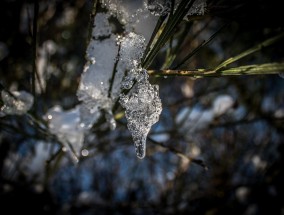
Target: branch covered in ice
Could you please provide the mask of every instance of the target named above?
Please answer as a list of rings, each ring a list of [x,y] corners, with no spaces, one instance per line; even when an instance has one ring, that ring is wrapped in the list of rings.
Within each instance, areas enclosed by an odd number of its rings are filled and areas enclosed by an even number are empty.
[[[1,108],[0,112],[0,116],[11,115],[22,115],[26,113],[32,107],[34,99],[32,95],[29,93],[25,91],[15,91],[10,94],[7,92],[3,90],[1,93],[2,100],[4,104]]]
[[[141,69],[141,61],[145,48],[145,37],[149,39],[150,35],[144,36],[143,32],[145,32],[145,23],[152,24],[151,28],[154,28],[154,22],[150,22],[154,16],[150,14],[146,6],[146,1],[142,0],[132,5],[133,1],[128,0],[124,1],[120,0],[100,0],[107,13],[100,12],[96,14],[92,31],[92,38],[89,42],[86,55],[87,61],[81,79],[77,93],[78,98],[82,103],[79,109],[81,114],[81,125],[88,130],[103,115],[112,130],[116,125],[112,111],[116,101],[120,98],[120,102],[126,110],[126,117],[128,121],[128,127],[132,134],[135,143],[137,156],[142,159],[145,155],[146,137],[152,125],[157,122],[162,109],[157,86],[153,86],[149,83],[146,71]],[[120,24],[123,29],[123,33],[119,35],[114,33],[112,28],[118,23],[112,23],[110,17],[114,17]],[[121,92],[126,89],[132,89],[128,96]]]

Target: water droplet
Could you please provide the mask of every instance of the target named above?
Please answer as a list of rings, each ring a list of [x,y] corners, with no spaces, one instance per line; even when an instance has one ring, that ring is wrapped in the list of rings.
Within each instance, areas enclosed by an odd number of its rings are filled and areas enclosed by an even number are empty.
[[[89,151],[87,149],[83,149],[81,152],[82,156],[86,157],[87,156],[89,155]]]

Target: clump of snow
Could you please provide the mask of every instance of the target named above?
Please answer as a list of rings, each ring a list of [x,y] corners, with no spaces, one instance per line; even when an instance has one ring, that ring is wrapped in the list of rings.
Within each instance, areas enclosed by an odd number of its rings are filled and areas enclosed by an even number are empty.
[[[119,81],[119,87],[120,85],[122,89],[130,89],[134,83],[134,79],[137,78],[137,72],[141,63],[141,59],[143,55],[143,53],[145,49],[145,38],[142,36],[136,34],[132,32],[127,35],[121,39],[120,59],[117,67],[118,73],[122,74],[122,79],[124,76],[124,80],[119,79],[116,81]],[[125,71],[128,71],[127,76],[125,76]]]
[[[78,99],[83,102],[83,105],[88,109],[90,113],[103,112],[110,112],[113,106],[113,98],[109,95],[110,87],[110,83],[113,75],[115,62],[116,62],[118,52],[118,48],[115,37],[112,34],[112,36],[101,41],[93,40],[90,41],[87,51],[87,59],[88,61],[85,67],[84,73],[82,74],[81,79],[77,93]],[[111,127],[115,127],[112,124]]]
[[[0,116],[11,115],[22,115],[26,113],[32,107],[34,99],[32,95],[29,93],[25,91],[14,91],[10,94],[7,92],[3,90],[1,93],[2,100],[4,104],[1,108],[0,111]]]
[[[106,37],[111,35],[111,31],[112,29],[109,23],[108,19],[110,15],[106,13],[97,13],[94,22],[94,26],[93,30],[92,35],[95,39],[99,39],[101,37]]]
[[[145,157],[146,147],[146,139],[152,125],[158,121],[162,108],[161,101],[158,94],[158,86],[156,85],[152,86],[148,80],[148,76],[146,70],[142,70],[139,75],[140,76],[137,83],[133,88],[129,95],[122,94],[120,98],[120,103],[125,110],[125,113],[127,121],[127,125],[132,135],[134,142],[137,157],[141,159]]]
[[[80,106],[77,106],[73,109],[66,111],[62,110],[61,106],[55,106],[46,113],[45,117],[48,121],[48,126],[50,133],[56,135],[58,139],[63,145],[71,154],[74,161],[77,162],[80,155],[81,149],[83,145],[85,128],[81,126],[80,111]]]

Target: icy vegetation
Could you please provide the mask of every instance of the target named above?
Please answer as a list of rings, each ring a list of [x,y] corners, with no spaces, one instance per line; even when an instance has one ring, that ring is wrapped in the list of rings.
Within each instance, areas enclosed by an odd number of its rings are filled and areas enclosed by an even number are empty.
[[[149,40],[150,34],[154,28],[158,16],[170,14],[172,7],[175,11],[181,1],[176,1],[174,6],[170,0],[148,0],[132,1],[128,0],[124,1],[120,0],[101,0],[100,3],[103,8],[97,12],[94,19],[91,38],[88,45],[86,53],[86,63],[81,78],[77,92],[77,96],[81,104],[70,110],[65,111],[60,106],[56,106],[50,109],[46,114],[45,119],[47,120],[50,133],[54,134],[66,149],[72,153],[73,157],[76,161],[83,144],[85,133],[102,118],[108,123],[108,127],[112,130],[116,128],[116,123],[113,112],[115,105],[118,101],[125,110],[125,114],[127,121],[127,125],[132,135],[134,141],[137,157],[142,159],[145,155],[146,149],[146,139],[152,125],[158,121],[162,108],[158,87],[150,84],[146,69],[141,68],[141,61],[145,50],[146,44]],[[8,114],[13,114],[20,115],[26,113],[31,107],[33,103],[33,96],[26,92],[12,92],[12,94],[2,91],[1,95],[4,104],[1,108],[0,116],[4,116]],[[41,51],[41,57],[37,65],[39,69],[40,79],[37,89],[38,93],[45,90],[44,68],[46,67],[47,63],[45,59],[56,52],[56,46],[51,40]],[[187,15],[203,15],[205,10],[206,4],[206,0],[196,0]]]
[[[22,115],[26,113],[32,107],[34,98],[33,97],[31,94],[25,91],[14,91],[10,93],[7,92],[3,90],[1,93],[2,100],[4,103],[4,104],[1,108],[0,112],[0,116],[11,115]]]
[[[92,33],[92,37],[88,45],[86,55],[87,61],[81,79],[77,93],[78,98],[82,103],[79,108],[81,124],[86,128],[91,128],[102,116],[106,119],[111,129],[115,129],[116,125],[112,112],[116,102],[119,100],[123,108],[125,108],[127,123],[135,144],[136,153],[139,158],[144,158],[146,150],[146,137],[152,125],[157,122],[162,109],[160,100],[158,94],[158,86],[153,86],[149,83],[148,78],[147,71],[141,68],[141,60],[145,49],[146,43],[150,36],[142,31],[146,23],[151,23],[150,28],[154,28],[156,18],[152,15],[148,9],[146,1],[132,2],[134,1],[101,0],[102,6],[107,9],[107,13],[103,12],[98,12],[95,17]],[[122,26],[123,30],[122,34],[115,33],[116,28],[109,17],[115,17]],[[128,93],[122,92],[128,90]]]

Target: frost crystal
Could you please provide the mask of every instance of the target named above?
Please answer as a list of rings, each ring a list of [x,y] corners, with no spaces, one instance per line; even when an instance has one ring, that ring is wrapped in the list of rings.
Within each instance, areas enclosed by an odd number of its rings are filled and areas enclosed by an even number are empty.
[[[129,95],[122,94],[120,98],[120,103],[122,107],[126,109],[125,113],[127,121],[127,125],[132,135],[134,142],[137,157],[141,159],[145,157],[146,147],[146,139],[150,129],[152,125],[158,121],[162,108],[161,101],[158,94],[158,86],[156,85],[152,86],[148,80],[148,76],[146,70],[142,70],[140,74],[140,79],[134,87]]]
[[[16,91],[12,92],[13,96],[8,93],[4,91],[2,91],[1,94],[2,99],[4,103],[0,110],[0,116],[11,115],[22,115],[26,113],[32,107],[34,99],[32,95],[30,93],[23,91]]]

